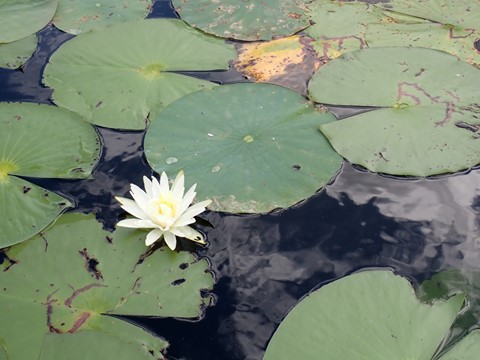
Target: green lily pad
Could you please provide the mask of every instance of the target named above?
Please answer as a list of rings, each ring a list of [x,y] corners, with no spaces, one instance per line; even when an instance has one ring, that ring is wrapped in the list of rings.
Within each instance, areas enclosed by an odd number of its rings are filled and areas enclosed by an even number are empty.
[[[367,43],[365,39],[366,26],[370,23],[385,21],[388,19],[383,10],[365,2],[347,2],[324,0],[317,0],[308,5],[308,10],[306,14],[313,23],[306,31],[308,35],[318,41],[311,43],[320,55],[330,59],[336,58],[342,54],[367,47]]]
[[[77,334],[57,334],[53,333],[45,336],[40,355],[39,360],[65,360],[65,354],[68,354],[68,360],[102,359],[111,357],[117,360],[124,360],[141,359],[156,360],[160,359],[147,352],[137,343],[133,341],[123,340],[109,334],[96,331],[83,331]],[[161,353],[157,352],[161,359],[164,359]],[[160,343],[161,339],[155,339]]]
[[[0,43],[7,43],[22,39],[42,29],[53,17],[57,7],[58,0],[4,0],[0,2]]]
[[[423,303],[417,299],[410,283],[405,279],[386,270],[377,270],[356,273],[326,285],[306,297],[291,310],[272,337],[263,360],[296,358],[300,359],[349,360],[364,360],[407,359],[427,360],[432,358],[454,320],[464,301],[464,294],[458,294],[445,301],[438,301],[432,304]]]
[[[473,360],[477,358],[480,351],[480,330],[476,329],[469,333],[466,337],[462,339],[450,350],[437,360]]]
[[[213,288],[213,276],[208,270],[208,263],[187,252],[174,252],[164,246],[149,254],[144,243],[145,231],[119,228],[113,233],[106,232],[92,215],[76,214],[65,214],[50,228],[28,241],[10,248],[0,276],[0,320],[3,325],[0,330],[0,342],[4,345],[10,360],[37,359],[41,353],[41,359],[61,359],[57,356],[51,358],[47,356],[54,350],[50,346],[72,346],[74,350],[86,346],[96,353],[104,349],[123,348],[131,354],[135,351],[144,355],[129,358],[163,358],[161,353],[167,345],[165,341],[129,323],[107,315],[135,315],[194,318],[199,316],[203,307],[209,304],[210,298],[202,297],[201,290]],[[102,358],[110,358],[119,352],[104,354]],[[95,332],[96,335],[82,333],[85,331]]]
[[[234,48],[223,41],[203,34],[191,28],[180,20],[164,19],[150,19],[114,25],[102,30],[94,30],[80,35],[62,45],[53,55],[44,72],[44,82],[54,89],[53,99],[56,104],[79,114],[92,123],[107,127],[129,129],[144,129],[147,123],[170,103],[187,94],[206,88],[211,88],[216,85],[210,82],[171,72],[186,70],[194,71],[228,69],[228,60],[235,57]]]
[[[263,0],[259,1],[249,0],[244,1],[230,0],[173,0],[174,9],[180,14],[181,18],[192,26],[208,33],[227,38],[233,38],[239,40],[270,40],[276,36],[290,36],[310,25],[304,13],[305,9],[305,0]]]
[[[319,125],[335,121],[333,115],[315,107],[298,93],[282,87],[268,84],[248,84],[244,83],[223,86],[189,95],[175,102],[162,112],[147,130],[144,147],[148,162],[158,172],[165,171],[169,176],[173,176],[183,169],[187,179],[198,184],[197,201],[209,198],[213,200],[210,209],[231,212],[263,213],[276,208],[288,207],[312,195],[332,178],[340,168],[341,160],[318,130]]]
[[[0,103],[0,185],[0,227],[0,247],[5,247],[25,240],[42,230],[67,208],[72,205],[69,201],[53,193],[47,191],[25,180],[18,178],[13,175],[36,177],[61,178],[87,178],[100,155],[100,141],[93,127],[74,114],[53,106],[24,103]]]
[[[476,85],[480,80],[479,70],[449,54],[429,49],[392,47],[364,49],[341,56],[322,67],[313,77],[309,85],[310,96],[316,101],[326,104],[341,105],[376,106],[383,108],[321,126],[321,130],[340,154],[350,161],[373,171],[397,175],[425,176],[462,170],[480,163],[480,144],[478,140],[480,127],[478,99],[480,92]]]
[[[480,37],[480,32],[473,29],[466,30],[457,28],[448,27],[441,24],[427,21],[420,21],[415,23],[369,24],[365,37],[369,47],[396,46],[408,46],[429,48],[444,51],[450,53],[471,64],[480,65],[480,53],[475,49],[474,44]]]
[[[449,0],[391,0],[386,3],[377,3],[376,6],[404,14],[433,21],[438,23],[467,28],[477,28],[480,23],[480,1],[476,0],[457,0],[453,1]]]
[[[18,68],[22,65],[31,57],[35,50],[37,46],[37,39],[36,35],[31,35],[26,38],[9,43],[5,44],[0,44],[0,67],[4,67],[12,69]]]
[[[94,29],[102,28],[112,24],[145,18],[151,8],[152,4],[152,0],[129,0],[125,1],[111,0],[60,0],[57,10],[53,19],[54,25],[66,32],[76,35],[82,32]]]

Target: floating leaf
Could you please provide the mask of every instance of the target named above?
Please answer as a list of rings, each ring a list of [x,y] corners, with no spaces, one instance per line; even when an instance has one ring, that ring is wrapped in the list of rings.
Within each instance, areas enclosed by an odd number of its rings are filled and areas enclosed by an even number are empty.
[[[462,60],[476,65],[480,65],[480,53],[475,47],[475,43],[480,37],[480,32],[473,29],[466,30],[458,28],[448,27],[441,24],[425,21],[413,23],[369,24],[365,37],[369,47],[396,46],[406,46],[430,48],[448,52],[458,57]]]
[[[201,296],[201,289],[212,289],[213,277],[208,271],[208,263],[187,252],[173,252],[164,246],[150,254],[144,244],[146,232],[139,230],[119,229],[113,233],[106,232],[92,215],[76,214],[66,214],[40,236],[13,247],[6,254],[8,258],[3,265],[4,270],[0,275],[0,322],[7,325],[0,328],[0,342],[4,344],[10,360],[37,359],[45,342],[48,346],[40,359],[50,359],[51,346],[82,346],[94,349],[110,349],[115,346],[144,353],[142,358],[162,358],[161,351],[167,346],[164,341],[129,323],[108,315],[137,315],[171,317],[199,317],[202,306],[208,305],[209,299]],[[80,335],[85,331],[102,332],[97,336],[83,334],[78,340],[69,337]],[[101,357],[112,358],[107,353]]]
[[[0,43],[7,43],[22,39],[42,29],[52,18],[57,7],[58,0],[4,0],[0,2]]]
[[[312,195],[333,177],[340,167],[341,160],[318,130],[318,125],[334,121],[334,116],[315,107],[294,91],[270,84],[248,84],[244,83],[224,86],[195,93],[181,99],[171,105],[161,113],[148,129],[145,138],[145,152],[148,161],[157,172],[165,171],[172,177],[181,169],[185,170],[187,180],[197,183],[197,201],[209,198],[213,200],[209,208],[221,211],[259,213],[290,206]]]
[[[26,38],[9,43],[0,45],[0,67],[4,67],[12,69],[16,69],[22,65],[31,57],[35,50],[37,46],[37,39],[36,35],[31,35]]]
[[[74,114],[53,106],[24,103],[1,103],[0,108],[0,227],[0,247],[5,247],[23,241],[42,230],[51,222],[67,207],[71,206],[69,201],[53,193],[47,191],[27,181],[11,175],[38,177],[85,178],[89,176],[99,156],[100,150],[100,141],[93,127]]]
[[[458,294],[445,301],[438,301],[430,305],[421,302],[416,298],[411,284],[405,279],[385,270],[376,270],[357,273],[328,284],[304,298],[287,316],[274,334],[265,353],[264,360],[293,358],[306,359],[322,359],[326,360],[349,359],[381,360],[390,359],[411,359],[426,360],[431,359],[455,318],[464,301],[464,294]]]
[[[368,47],[365,40],[366,24],[374,22],[386,21],[387,17],[382,10],[364,2],[348,2],[317,0],[308,5],[309,10],[307,14],[309,18],[314,24],[306,30],[307,34],[316,40],[313,44],[319,55],[327,59],[332,59],[337,57],[344,53]]]
[[[480,163],[479,121],[480,105],[478,101],[480,93],[477,84],[480,80],[480,72],[474,67],[446,53],[427,49],[398,47],[394,48],[373,48],[361,50],[347,54],[326,64],[314,75],[309,85],[310,96],[316,101],[326,104],[340,105],[379,106],[383,108],[322,126],[321,129],[336,150],[351,162],[359,164],[373,171],[398,175],[425,176],[462,170]]]
[[[478,330],[474,330],[461,340],[450,350],[445,354],[437,360],[472,360],[477,358],[480,351],[480,330],[476,329]]]
[[[277,0],[247,1],[227,0],[220,1],[216,0],[173,0],[174,8],[187,23],[204,31],[221,37],[232,38],[239,40],[270,40],[276,36],[287,36],[292,35],[308,26],[309,22],[304,14],[305,10],[304,0]]]
[[[111,0],[60,0],[53,22],[57,27],[66,32],[77,35],[79,33],[94,29],[102,28],[115,23],[125,22],[144,18],[150,11],[152,4],[152,0],[129,0],[125,1]]]
[[[228,68],[228,60],[234,57],[234,48],[220,40],[205,35],[189,27],[183,21],[168,19],[150,19],[111,26],[105,29],[93,31],[80,35],[62,45],[52,57],[44,72],[44,82],[54,89],[53,100],[58,105],[80,114],[92,123],[108,127],[128,129],[143,129],[156,114],[173,101],[187,94],[216,85],[210,82],[171,72],[185,70],[211,70]]]
[[[260,82],[269,82],[291,88],[302,93],[306,93],[306,84],[319,65],[319,61],[311,44],[312,40],[311,38],[300,36],[294,36],[265,42],[239,43],[237,46],[238,56],[237,60],[233,64],[236,69],[244,74],[248,79]]]
[[[391,0],[386,3],[378,3],[375,5],[390,10],[419,18],[426,19],[439,23],[466,28],[477,28],[480,23],[480,1],[476,0],[457,0],[453,1],[449,0]]]
[[[83,331],[77,334],[58,334],[52,333],[45,336],[40,355],[39,360],[65,360],[65,354],[68,354],[68,360],[102,359],[112,357],[116,360],[138,360],[142,359],[155,360],[159,359],[144,350],[139,344],[132,341],[124,340],[106,333],[102,333],[97,331]],[[158,352],[158,356],[163,359],[162,353]],[[150,337],[144,333],[145,338]],[[155,339],[160,343],[161,339]]]

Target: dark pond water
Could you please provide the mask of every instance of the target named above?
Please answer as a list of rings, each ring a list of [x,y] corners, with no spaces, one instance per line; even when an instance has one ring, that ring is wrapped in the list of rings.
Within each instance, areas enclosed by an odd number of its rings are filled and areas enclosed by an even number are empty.
[[[272,334],[288,311],[304,296],[324,283],[337,279],[359,269],[370,267],[388,267],[418,283],[439,271],[452,268],[478,270],[480,253],[480,170],[473,170],[460,174],[429,179],[398,179],[365,172],[345,163],[335,180],[322,191],[304,202],[290,209],[270,215],[243,216],[209,212],[204,216],[216,227],[207,230],[209,246],[199,253],[209,259],[217,279],[215,287],[216,305],[207,309],[204,318],[196,322],[177,319],[130,318],[135,322],[167,339],[171,344],[168,354],[173,359],[209,360],[220,359],[260,359]],[[122,212],[112,195],[127,194],[130,183],[140,183],[143,175],[151,175],[152,171],[145,161],[142,151],[143,132],[122,132],[98,128],[105,145],[101,161],[93,175],[94,179],[78,181],[33,180],[38,184],[72,198],[77,204],[76,211],[95,212],[106,227],[112,228]],[[49,54],[71,37],[50,26],[39,33],[40,45],[35,55],[22,70],[0,69],[0,101],[22,101],[50,103],[51,91],[40,85],[41,73]],[[223,83],[245,81],[239,74],[229,71],[196,75]],[[160,0],[155,3],[153,15],[159,17],[175,17],[168,1]],[[344,109],[335,109],[338,115],[345,116]],[[462,327],[473,325],[467,321]]]

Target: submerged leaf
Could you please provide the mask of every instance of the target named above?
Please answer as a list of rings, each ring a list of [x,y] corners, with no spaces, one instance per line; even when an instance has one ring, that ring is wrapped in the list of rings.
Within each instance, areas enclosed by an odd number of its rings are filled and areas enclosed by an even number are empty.
[[[71,205],[70,201],[15,176],[22,176],[56,178],[88,178],[100,155],[100,141],[93,127],[74,114],[53,106],[24,103],[1,103],[0,108],[0,227],[0,247],[5,247],[25,240],[42,230],[60,214],[63,210]]]
[[[163,247],[151,253],[145,251],[143,231],[119,229],[113,233],[105,232],[92,215],[68,214],[62,216],[56,223],[41,235],[11,248],[6,253],[8,260],[3,262],[3,270],[0,274],[0,322],[9,325],[0,327],[0,338],[5,345],[10,360],[37,359],[42,350],[42,359],[50,359],[47,355],[54,351],[49,346],[82,346],[95,349],[104,346],[105,350],[120,346],[130,353],[143,354],[141,358],[152,359],[163,358],[161,352],[167,347],[165,342],[140,328],[110,315],[135,315],[196,318],[200,315],[202,307],[208,305],[209,298],[202,297],[201,289],[211,290],[214,278],[208,271],[208,263],[187,252],[175,253]],[[82,333],[85,331],[97,332],[97,336]],[[102,354],[110,359],[113,354]]]
[[[53,55],[44,72],[44,82],[54,89],[53,100],[57,104],[81,115],[94,124],[113,128],[132,129],[143,129],[162,110],[170,103],[187,94],[206,88],[211,88],[216,85],[211,82],[173,73],[177,71],[194,71],[228,69],[228,60],[234,57],[234,48],[223,41],[198,32],[179,20],[165,19],[150,19],[111,26],[105,29],[93,31],[80,35],[62,45]]]
[[[458,294],[445,301],[438,301],[430,305],[421,302],[416,298],[411,284],[405,279],[386,270],[376,270],[357,273],[328,284],[310,294],[294,307],[282,322],[270,341],[263,360],[289,358],[335,360],[361,360],[410,359],[427,360],[431,359],[455,318],[464,301],[464,294]]]
[[[397,175],[425,176],[463,170],[480,163],[480,119],[479,89],[477,85],[480,81],[480,72],[474,67],[446,53],[427,49],[394,47],[365,49],[347,54],[326,64],[314,75],[309,85],[310,96],[316,101],[326,104],[339,105],[376,106],[383,108],[321,126],[322,131],[337,151],[350,161],[373,171]]]
[[[238,56],[237,60],[233,64],[236,69],[244,74],[248,79],[260,82],[269,82],[291,88],[302,93],[306,93],[306,84],[319,65],[319,60],[311,44],[313,39],[301,36],[294,36],[265,42],[241,43],[237,45]]]
[[[231,212],[263,213],[278,208],[288,207],[312,195],[332,178],[340,168],[341,160],[318,130],[319,125],[334,121],[333,115],[315,107],[298,93],[282,87],[268,84],[245,84],[223,85],[223,86],[189,95],[175,102],[162,112],[147,130],[144,146],[147,160],[157,172],[164,171],[171,176],[183,169],[190,184],[197,183],[197,200],[213,199],[210,209]]]
[[[174,8],[187,23],[208,33],[227,38],[233,38],[239,40],[270,40],[276,36],[290,36],[310,25],[305,15],[305,0],[269,0],[255,1],[249,0],[245,1],[231,0],[173,0]]]

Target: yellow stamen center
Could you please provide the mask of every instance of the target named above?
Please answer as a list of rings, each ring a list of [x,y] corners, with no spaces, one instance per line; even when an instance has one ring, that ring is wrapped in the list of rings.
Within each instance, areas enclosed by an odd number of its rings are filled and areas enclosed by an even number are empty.
[[[8,180],[8,174],[18,169],[18,168],[13,162],[9,161],[0,161],[0,182],[7,182]]]

